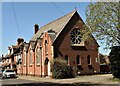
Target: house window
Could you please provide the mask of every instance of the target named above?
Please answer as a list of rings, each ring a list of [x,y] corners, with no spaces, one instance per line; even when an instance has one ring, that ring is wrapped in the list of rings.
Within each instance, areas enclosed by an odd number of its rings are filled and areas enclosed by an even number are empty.
[[[45,42],[45,54],[48,54],[48,44],[46,39]]]
[[[90,66],[91,62],[91,59],[89,54],[87,57],[87,62]]]
[[[67,63],[68,65],[68,55],[65,55],[65,60]]]
[[[26,65],[26,52],[24,52],[24,65]]]
[[[32,50],[30,50],[30,53],[29,64],[32,65]]]
[[[41,57],[40,59],[41,55],[41,52],[39,46],[36,50],[36,63],[37,65],[40,64],[40,61]]]
[[[81,64],[81,59],[79,55],[77,55],[76,60],[76,64]]]

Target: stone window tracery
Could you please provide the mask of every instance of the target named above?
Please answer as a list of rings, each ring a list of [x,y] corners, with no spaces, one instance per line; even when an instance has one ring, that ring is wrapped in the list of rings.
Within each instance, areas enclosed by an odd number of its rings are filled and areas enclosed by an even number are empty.
[[[79,28],[76,28],[72,30],[70,34],[70,36],[72,44],[80,44],[81,42],[81,33]]]

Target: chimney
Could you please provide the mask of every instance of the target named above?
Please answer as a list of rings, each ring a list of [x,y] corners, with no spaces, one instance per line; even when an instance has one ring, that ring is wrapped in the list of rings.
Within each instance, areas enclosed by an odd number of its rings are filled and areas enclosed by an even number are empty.
[[[36,34],[37,33],[39,29],[39,25],[37,24],[35,24],[34,27],[34,34]]]
[[[22,38],[18,38],[17,41],[17,45],[19,45],[24,42],[24,39]]]
[[[5,55],[2,55],[2,59],[4,56]]]

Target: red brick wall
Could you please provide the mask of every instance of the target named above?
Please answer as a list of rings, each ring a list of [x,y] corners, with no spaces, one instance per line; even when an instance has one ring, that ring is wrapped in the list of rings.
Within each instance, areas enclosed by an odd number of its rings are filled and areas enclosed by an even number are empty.
[[[27,58],[28,54],[28,52],[23,49],[23,53],[22,64],[22,69],[23,73],[22,71],[23,75],[27,75],[28,74],[27,69],[28,65],[27,64],[28,59],[27,61],[28,56]],[[25,54],[26,52],[26,65],[25,62],[25,56],[24,58]]]
[[[83,27],[83,23],[82,23],[80,18],[79,15],[75,14],[71,20],[67,25],[65,28],[60,34],[54,43],[54,57],[60,57],[64,58],[66,54],[67,56],[68,54],[69,60],[69,64],[73,66],[77,66],[76,62],[76,58],[78,54],[79,55],[81,59],[81,66],[83,69],[84,70],[80,70],[81,74],[93,74],[93,73],[95,70],[97,74],[100,70],[99,65],[100,64],[96,62],[96,57],[98,57],[98,46],[97,44],[91,45],[93,44],[83,46],[81,47],[82,46],[76,47],[71,47],[71,44],[70,33],[75,27],[79,27],[81,30]],[[45,32],[43,36],[42,43],[42,58],[41,62],[42,61],[40,65],[37,65],[36,62],[36,52],[34,49],[32,52],[32,64],[30,67],[29,62],[31,45],[29,46],[27,58],[28,71],[28,75],[36,75],[40,76],[42,73],[42,76],[48,75],[48,69],[49,68],[45,67],[49,65],[45,65],[45,61],[46,57],[49,59],[49,63],[51,61],[53,57],[51,49],[52,43],[52,42],[47,32]],[[90,69],[88,66],[87,59],[87,56],[90,55],[91,59],[91,64],[93,68],[94,69]],[[48,52],[46,55],[45,51],[45,40],[47,40]],[[26,74],[26,67],[23,67],[23,74]],[[39,43],[37,43],[35,49],[40,46]],[[23,63],[24,65],[24,60]]]
[[[41,68],[42,70],[41,65],[42,67],[41,63],[39,64],[36,63],[36,50],[39,46],[40,49],[40,46],[38,42],[37,42],[35,50],[35,75],[39,76],[43,75],[41,73]],[[41,53],[42,53],[42,52],[41,51]],[[40,60],[41,60],[41,59],[40,58]]]
[[[34,66],[35,64],[34,63],[35,59],[34,58],[35,54],[33,53],[35,53],[33,49],[32,52],[32,64],[31,66],[29,60],[30,62],[29,58],[30,60],[30,54],[31,44],[28,51],[28,57],[26,58],[28,58],[27,62],[28,66],[28,75],[34,75],[35,74],[34,71],[35,73]]]
[[[43,51],[42,62],[43,68],[42,66],[42,70],[44,74],[45,75],[43,76],[48,75],[47,67],[45,66],[49,66],[44,64],[45,62],[46,56],[49,60],[49,63],[52,59],[52,51],[51,50],[52,42],[47,32],[46,31],[43,37],[43,42],[42,43]],[[45,40],[47,40],[47,44],[48,42],[47,46],[48,50],[47,48],[48,51],[48,54],[45,53]]]
[[[88,46],[87,45],[84,47],[78,47],[80,46],[75,47],[71,47],[71,44],[70,33],[75,27],[79,27],[81,29],[83,25],[80,19],[79,18],[79,17],[76,13],[72,19],[72,21],[70,21],[63,31],[62,31],[57,39],[54,44],[55,57],[60,57],[64,58],[66,54],[67,56],[68,54],[69,60],[70,65],[75,66],[76,66],[76,56],[78,55],[82,58],[81,60],[82,64],[81,65],[83,69],[83,70],[79,72],[82,72],[84,74],[89,74],[94,72],[92,71],[96,71],[98,74],[100,67],[99,69],[99,64],[95,62],[96,57],[98,57],[98,46],[96,44],[92,45],[92,44]],[[87,56],[90,55],[91,59],[91,63],[94,69],[90,70],[88,67],[87,60]]]
[[[41,76],[42,73],[42,76],[48,75],[48,73],[45,63],[46,56],[49,60],[49,63],[51,61],[52,57],[52,53],[51,48],[52,42],[47,32],[45,32],[43,37],[42,44],[42,60],[40,61],[42,61],[40,65],[37,65],[36,62],[36,48],[41,46],[38,44],[40,43],[37,43],[34,51],[32,51],[32,59],[33,63],[34,64],[30,65],[29,64],[30,55],[29,57],[30,53],[31,45],[29,48],[27,58],[28,71],[28,75],[34,75]],[[26,66],[24,66],[24,54],[23,56],[23,74],[26,74]],[[45,50],[45,40],[47,40],[47,42],[48,44],[47,43],[48,48],[48,52],[46,55]]]

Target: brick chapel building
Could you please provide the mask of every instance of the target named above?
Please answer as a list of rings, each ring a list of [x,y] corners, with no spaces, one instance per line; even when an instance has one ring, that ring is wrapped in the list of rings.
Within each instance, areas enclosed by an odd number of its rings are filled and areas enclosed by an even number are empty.
[[[80,16],[76,10],[74,10],[74,11],[58,19],[43,26],[39,28],[40,27],[36,24],[35,23],[34,29],[35,33],[29,42],[29,43],[24,42],[24,47],[22,53],[22,60],[21,69],[18,69],[17,72],[25,75],[44,76],[49,76],[51,75],[50,68],[50,61],[55,58],[59,57],[64,59],[67,61],[68,65],[75,66],[78,68],[78,73],[81,74],[90,74],[99,73],[100,71],[100,67],[98,59],[98,50],[99,46],[93,36],[90,37],[94,40],[91,41],[93,42],[89,44],[84,41],[82,41],[80,36],[84,23]],[[21,71],[23,72],[20,72]]]

